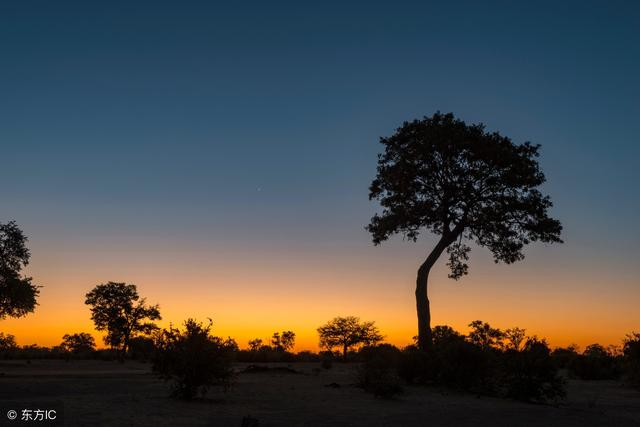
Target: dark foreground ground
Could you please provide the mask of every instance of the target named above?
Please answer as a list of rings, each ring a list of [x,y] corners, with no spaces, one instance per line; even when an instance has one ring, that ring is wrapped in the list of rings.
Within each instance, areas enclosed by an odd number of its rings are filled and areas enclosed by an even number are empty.
[[[336,364],[330,371],[320,370],[318,364],[293,364],[297,374],[281,372],[240,373],[234,387],[226,394],[218,390],[212,390],[205,401],[183,402],[168,398],[168,386],[151,375],[148,364],[130,361],[124,364],[98,361],[80,361],[36,360],[29,364],[23,361],[0,361],[0,402],[27,400],[34,402],[63,401],[66,426],[240,426],[243,417],[249,415],[258,419],[260,426],[548,426],[640,426],[640,392],[611,381],[569,381],[568,398],[561,406],[539,405],[452,393],[421,387],[406,387],[403,395],[395,400],[380,400],[353,386],[353,365]],[[17,421],[9,422],[4,412],[0,417],[0,425],[27,425]],[[338,388],[326,387],[331,383],[340,384]],[[238,365],[238,371],[246,366]]]

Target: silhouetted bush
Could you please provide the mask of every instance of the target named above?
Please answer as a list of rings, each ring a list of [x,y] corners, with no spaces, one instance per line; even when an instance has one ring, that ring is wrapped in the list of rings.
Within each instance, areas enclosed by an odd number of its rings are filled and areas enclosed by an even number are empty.
[[[401,355],[400,350],[389,344],[381,344],[376,346],[365,347],[359,353],[362,362],[356,371],[356,384],[368,391],[373,393],[376,397],[387,398],[392,398],[403,391],[397,372],[397,368]]]
[[[301,351],[294,355],[297,362],[316,362],[320,361],[320,356],[316,353],[309,351]]]
[[[332,351],[323,351],[319,353],[319,355],[320,359],[322,368],[328,370],[332,368],[333,364],[337,357]]]
[[[500,382],[502,391],[506,397],[528,401],[542,401],[562,399],[565,395],[564,382],[558,374],[548,346],[546,342],[533,337],[527,340],[522,351],[510,349],[501,354],[502,361]]]
[[[198,395],[204,395],[212,385],[221,385],[226,389],[230,386],[234,376],[232,368],[233,350],[238,347],[235,341],[225,340],[211,335],[211,321],[207,326],[189,318],[185,323],[185,330],[180,330],[172,327],[165,329],[157,335],[156,344],[156,353],[153,363],[153,370],[166,380],[171,380],[173,384],[172,395],[179,398],[190,399]]]
[[[114,349],[106,348],[104,349],[98,349],[92,353],[91,357],[97,360],[107,361],[111,361],[120,360],[121,356],[120,352]]]
[[[621,371],[621,364],[619,358],[612,354],[609,350],[598,344],[593,344],[586,347],[585,351],[571,362],[569,366],[569,372],[571,376],[586,380],[595,380],[616,379],[620,377]]]
[[[436,381],[441,384],[461,390],[467,390],[479,392],[489,392],[493,390],[491,370],[492,364],[495,354],[491,349],[484,349],[473,343],[460,339],[446,342],[434,347],[435,351],[436,375]]]
[[[623,350],[625,375],[627,381],[631,384],[636,386],[640,386],[640,333],[631,332],[624,340]]]
[[[152,359],[154,355],[156,350],[154,340],[150,337],[138,336],[131,339],[129,343],[128,351],[128,355],[131,359],[144,361]]]
[[[519,328],[513,328],[509,332],[513,335],[504,346],[500,340],[505,334],[485,323],[478,321],[471,323],[473,337],[468,338],[447,326],[438,326],[433,328],[433,345],[427,352],[419,350],[415,345],[407,346],[402,352],[397,365],[397,374],[408,383],[431,384],[460,390],[525,400],[541,401],[558,399],[564,396],[564,383],[558,375],[556,366],[546,343],[535,338],[529,338],[523,347],[521,343],[524,330]]]
[[[95,349],[95,340],[89,333],[81,332],[82,333],[64,334],[62,343],[57,347],[64,353],[67,360],[71,357],[78,358],[84,358],[90,355]]]
[[[436,376],[436,364],[434,360],[433,352],[426,353],[420,350],[415,345],[411,345],[403,349],[401,356],[398,362],[397,371],[399,377],[409,384],[415,383],[420,384],[434,383]]]
[[[555,366],[559,369],[569,369],[569,368],[579,356],[578,348],[576,345],[572,344],[565,348],[559,347],[554,349],[551,353],[552,360],[554,361]]]
[[[5,359],[9,359],[14,357],[15,353],[18,349],[18,346],[15,340],[15,336],[11,334],[5,334],[0,331],[0,358]]]
[[[433,343],[431,349],[426,352],[421,351],[415,346],[408,346],[403,352],[398,367],[398,374],[406,381],[410,383],[437,384],[461,390],[486,391],[491,387],[490,375],[491,361],[497,351],[488,346],[485,350],[480,346],[466,340],[464,336],[447,326],[435,326],[433,330]]]
[[[262,346],[256,350],[237,350],[235,357],[236,361],[244,363],[274,363],[281,362],[290,363],[298,361],[298,359],[296,355],[290,352],[282,350],[278,350],[270,346]]]

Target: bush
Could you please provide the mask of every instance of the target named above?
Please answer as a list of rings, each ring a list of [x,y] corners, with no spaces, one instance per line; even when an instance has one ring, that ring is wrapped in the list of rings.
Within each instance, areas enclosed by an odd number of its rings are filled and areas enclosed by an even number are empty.
[[[273,347],[265,345],[256,350],[238,350],[236,353],[236,359],[238,362],[249,363],[269,363],[284,362],[289,363],[298,361],[297,356],[289,351],[277,350]]]
[[[151,337],[138,336],[131,339],[129,343],[128,350],[128,355],[131,359],[144,361],[152,359],[154,355],[156,350],[154,341]]]
[[[624,339],[623,353],[624,357],[624,361],[625,377],[629,383],[636,386],[640,386],[640,333],[633,332]]]
[[[396,372],[401,353],[396,347],[388,344],[381,344],[381,345],[363,348],[359,354],[363,361],[356,371],[356,384],[367,391],[372,392],[374,396],[388,399],[394,397],[402,392],[402,387]]]
[[[397,369],[398,376],[411,385],[412,383],[425,384],[435,382],[436,374],[434,370],[436,365],[433,360],[432,353],[426,353],[420,350],[414,345],[410,345],[403,350],[398,362]]]
[[[555,348],[551,353],[552,360],[554,361],[555,366],[559,369],[568,369],[575,361],[579,357],[578,348],[576,345],[572,344],[565,348]]]
[[[67,360],[72,356],[76,358],[81,358],[91,354],[95,349],[95,340],[90,334],[83,332],[79,333],[69,334],[64,334],[62,343],[58,347],[64,353]]]
[[[319,353],[321,363],[321,367],[326,370],[328,370],[332,368],[333,367],[333,363],[336,358],[336,355],[331,351],[323,351]]]
[[[473,343],[465,340],[465,337],[447,326],[436,326],[434,330],[432,348],[427,352],[423,352],[415,346],[408,346],[402,353],[398,366],[398,375],[409,383],[436,384],[460,390],[468,390],[488,392],[492,389],[491,380],[491,360],[498,351],[491,348],[484,349]]]
[[[531,400],[542,401],[564,397],[564,383],[558,375],[556,366],[546,342],[530,337],[521,351],[515,350],[522,345],[511,344],[506,352],[496,341],[491,341],[492,328],[478,323],[475,332],[483,332],[482,337],[477,333],[472,342],[449,327],[441,326],[434,328],[433,344],[429,352],[423,352],[413,345],[407,347],[403,350],[397,363],[397,374],[408,383],[432,384],[464,391],[503,396],[527,401]],[[491,334],[484,334],[488,330]]]
[[[557,374],[557,369],[551,356],[550,349],[544,340],[540,341],[534,337],[528,339],[521,351],[511,349],[506,351],[502,354],[502,369],[501,386],[506,397],[528,401],[541,401],[562,399],[565,395],[564,382]]]
[[[618,358],[602,346],[598,344],[593,344],[588,346],[583,353],[573,360],[569,367],[569,373],[575,377],[586,380],[594,380],[617,379],[621,373],[621,367]]]
[[[436,365],[436,379],[439,383],[456,389],[480,392],[487,392],[492,391],[491,378],[491,359],[493,359],[494,351],[490,349],[484,349],[470,342],[462,340],[452,340],[435,347]]]
[[[11,334],[5,334],[0,331],[0,358],[6,359],[13,358],[18,348],[18,346],[15,340],[15,336]]]
[[[153,370],[166,380],[171,380],[173,384],[172,396],[186,399],[190,399],[198,395],[204,396],[210,387],[214,385],[222,385],[225,390],[230,386],[234,377],[232,366],[234,343],[211,335],[211,320],[207,326],[189,318],[185,323],[185,331],[171,327],[158,334],[156,341],[156,353],[153,363]]]

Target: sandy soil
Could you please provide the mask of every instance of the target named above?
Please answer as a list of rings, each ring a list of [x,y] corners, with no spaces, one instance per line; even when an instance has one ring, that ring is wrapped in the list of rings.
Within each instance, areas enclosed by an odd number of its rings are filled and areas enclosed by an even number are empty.
[[[23,361],[0,361],[0,402],[26,400],[40,402],[58,400],[64,403],[65,426],[240,426],[243,417],[249,415],[258,419],[260,426],[535,426],[640,426],[640,392],[611,381],[569,381],[567,402],[558,406],[529,404],[491,398],[445,392],[423,387],[406,387],[404,395],[395,400],[380,400],[353,386],[353,366],[337,364],[330,371],[320,370],[318,364],[292,364],[297,374],[277,372],[240,373],[234,387],[226,394],[219,390],[212,390],[205,401],[183,402],[168,398],[168,385],[152,376],[148,364],[130,361],[124,364],[114,362],[37,360],[29,364]],[[0,414],[0,425],[6,425],[5,414]],[[326,387],[331,383],[341,384],[338,388]]]

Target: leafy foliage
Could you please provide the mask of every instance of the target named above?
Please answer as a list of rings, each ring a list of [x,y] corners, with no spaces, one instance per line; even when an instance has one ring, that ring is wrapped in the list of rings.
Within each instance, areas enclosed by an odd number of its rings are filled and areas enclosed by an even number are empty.
[[[360,356],[363,360],[362,364],[356,369],[356,384],[367,391],[372,392],[374,396],[389,399],[394,397],[403,391],[402,385],[398,376],[396,367],[401,356],[400,350],[393,346],[388,344],[382,344],[375,346],[368,346],[363,348],[360,352]]]
[[[336,317],[317,329],[319,336],[319,347],[330,350],[337,347],[341,349],[345,360],[350,349],[362,345],[373,345],[378,343],[383,339],[374,323],[375,322],[360,322],[359,317],[349,316],[345,317]]]
[[[422,227],[438,235],[464,237],[490,249],[496,261],[513,262],[523,259],[522,248],[532,241],[561,242],[559,237],[562,227],[558,221],[549,217],[547,211],[552,205],[550,198],[536,189],[546,180],[536,160],[540,146],[526,142],[520,146],[496,132],[486,132],[483,124],[468,125],[451,114],[442,114],[438,112],[431,117],[404,123],[391,137],[380,139],[386,150],[379,157],[377,175],[370,187],[370,198],[379,200],[383,208],[382,214],[374,216],[368,228],[376,245],[387,239],[391,234],[400,233],[410,240],[416,240]]]
[[[505,330],[503,334],[503,338],[505,341],[505,345],[506,349],[512,349],[510,350],[520,351],[522,346],[525,342],[526,338],[526,329],[515,327]]]
[[[156,345],[157,351],[153,364],[153,370],[166,380],[171,380],[173,384],[173,396],[190,400],[198,395],[204,395],[212,385],[222,385],[225,389],[231,386],[234,375],[232,368],[233,353],[237,346],[236,341],[222,339],[211,335],[212,321],[205,325],[192,319],[188,319],[184,324],[185,329],[181,330],[172,327],[162,330],[156,337]]]
[[[575,377],[586,380],[593,380],[616,379],[620,376],[622,370],[619,358],[608,349],[599,344],[591,344],[585,348],[584,352],[572,360],[568,367],[570,374]]]
[[[10,352],[8,351],[14,350],[18,348],[18,344],[16,344],[16,339],[15,335],[7,334],[0,332],[0,353],[3,352]]]
[[[504,337],[504,333],[499,329],[490,327],[490,325],[479,320],[477,320],[470,323],[469,326],[472,329],[468,336],[469,341],[474,344],[485,350],[492,348],[502,348],[502,341]]]
[[[546,342],[535,337],[527,339],[521,351],[511,348],[502,353],[502,376],[501,381],[506,397],[528,401],[555,401],[565,397],[564,381],[557,373],[557,369],[550,354],[550,350]]]
[[[295,342],[295,333],[291,331],[284,331],[280,334],[279,332],[275,332],[272,337],[271,342],[272,345],[276,351],[287,351],[291,350],[294,346]]]
[[[505,335],[499,330],[482,321],[471,322],[472,330],[466,337],[447,326],[436,326],[433,330],[433,346],[429,352],[419,351],[416,346],[409,346],[403,351],[397,367],[399,376],[409,383],[436,384],[450,388],[529,401],[545,401],[562,399],[564,395],[564,382],[558,374],[558,370],[547,343],[534,337],[524,337],[525,344],[511,345],[508,338],[506,346],[500,341]],[[510,328],[518,343],[525,329]]]
[[[61,350],[76,355],[90,353],[94,351],[96,345],[93,336],[88,333],[83,332],[79,333],[69,334],[64,334],[62,343],[60,345]]]
[[[39,287],[33,284],[31,278],[22,276],[20,272],[29,263],[30,253],[26,246],[27,238],[13,220],[5,224],[0,223],[0,320],[6,317],[21,317],[34,311],[39,293]]]
[[[161,319],[158,305],[148,306],[144,298],[140,298],[135,285],[122,283],[109,282],[96,286],[93,290],[86,294],[85,304],[91,306],[92,319],[97,330],[107,332],[103,342],[113,348],[120,350],[123,356],[127,350],[131,339],[138,334],[149,334],[158,328],[152,321]]]
[[[627,380],[632,384],[640,387],[640,333],[633,332],[627,335],[623,342],[624,342],[623,350],[625,369]]]

